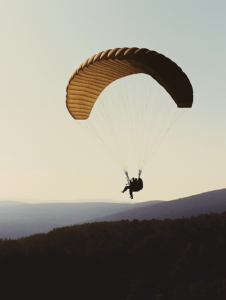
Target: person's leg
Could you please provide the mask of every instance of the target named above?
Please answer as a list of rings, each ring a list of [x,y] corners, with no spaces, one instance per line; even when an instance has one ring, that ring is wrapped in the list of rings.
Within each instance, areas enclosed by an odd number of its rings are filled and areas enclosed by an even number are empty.
[[[127,189],[131,188],[129,186],[125,186],[124,190],[121,192],[124,193]]]
[[[130,190],[130,196],[132,200],[133,198],[133,193],[131,188]]]

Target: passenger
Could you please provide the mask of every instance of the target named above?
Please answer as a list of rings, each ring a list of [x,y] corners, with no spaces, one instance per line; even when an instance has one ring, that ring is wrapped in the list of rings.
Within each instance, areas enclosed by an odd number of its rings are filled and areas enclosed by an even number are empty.
[[[133,198],[133,192],[137,192],[143,189],[143,182],[141,178],[137,179],[135,178],[133,178],[131,179],[129,184],[125,186],[124,190],[121,192],[123,193],[127,190],[129,189],[130,197],[132,200]]]

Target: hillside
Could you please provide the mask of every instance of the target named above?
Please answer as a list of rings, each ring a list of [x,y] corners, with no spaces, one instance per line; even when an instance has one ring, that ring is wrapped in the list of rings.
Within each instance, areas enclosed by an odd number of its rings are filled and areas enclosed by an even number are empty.
[[[142,206],[159,203],[161,201],[152,201],[138,204],[124,203],[71,203],[49,203],[33,204],[23,203],[16,201],[2,201],[0,203],[0,238],[8,238],[15,239],[24,236],[28,236],[37,233],[46,233],[54,228],[81,223],[93,218],[98,218],[110,214],[130,209],[132,207]]]
[[[116,213],[106,216],[99,218],[90,219],[89,222],[102,221],[118,221],[123,219],[134,220],[132,219],[144,220],[157,219],[162,220],[166,218],[170,218],[173,219],[185,217],[197,216],[201,214],[216,213],[221,213],[226,210],[226,189],[221,189],[192,196],[175,200],[169,201],[163,201],[153,206],[147,205],[144,207],[138,207],[130,209],[126,211]]]
[[[63,300],[70,300],[74,299],[83,300],[179,300],[226,300],[226,256],[226,212],[222,214],[201,215],[196,217],[172,220],[128,221],[92,223],[55,229],[46,234],[37,234],[29,237],[16,240],[0,240],[0,261],[1,267],[0,278],[1,284],[0,299],[20,300]]]
[[[45,203],[33,204],[23,203],[16,201],[0,201],[0,238],[8,238],[15,239],[24,236],[28,236],[37,233],[46,233],[54,228],[71,225],[99,221],[116,221],[124,219],[132,220],[135,219],[142,220],[146,219],[149,220],[154,218],[161,220],[168,218],[172,219],[185,217],[196,216],[202,214],[214,212],[219,213],[226,211],[226,189],[223,189],[170,201],[149,201],[141,203],[106,203],[102,202],[98,203]]]

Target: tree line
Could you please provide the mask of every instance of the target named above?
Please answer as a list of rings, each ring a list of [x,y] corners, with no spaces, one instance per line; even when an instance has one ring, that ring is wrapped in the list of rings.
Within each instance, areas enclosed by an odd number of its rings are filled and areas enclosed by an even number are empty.
[[[113,222],[101,222],[70,226],[55,229],[46,234],[37,234],[15,240],[5,239],[0,239],[0,299],[17,299],[68,300],[72,299],[81,300],[172,300],[200,300],[205,299],[222,300],[226,298],[226,212],[219,214],[206,214],[196,217],[176,219],[132,221],[124,220]]]

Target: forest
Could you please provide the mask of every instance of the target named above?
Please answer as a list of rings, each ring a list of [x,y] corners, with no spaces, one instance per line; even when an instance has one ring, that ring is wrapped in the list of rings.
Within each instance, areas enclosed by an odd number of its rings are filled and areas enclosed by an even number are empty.
[[[139,221],[135,219],[133,221],[123,220],[115,222],[97,222],[71,226],[55,229],[46,234],[37,234],[15,240],[5,239],[0,239],[0,280],[1,284],[0,293],[0,299],[69,300],[73,299],[80,300],[189,300],[202,300],[206,299],[221,300],[226,299],[226,211],[221,214],[213,213],[190,218],[157,220],[156,219]]]

